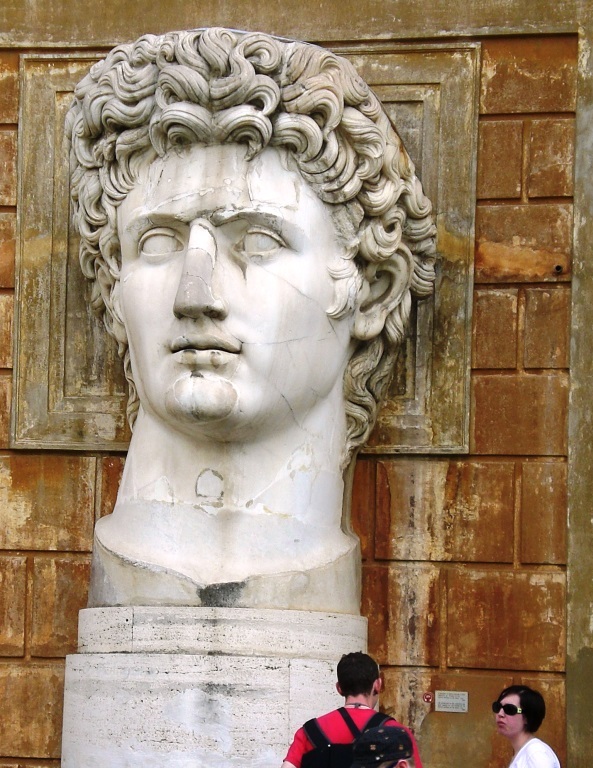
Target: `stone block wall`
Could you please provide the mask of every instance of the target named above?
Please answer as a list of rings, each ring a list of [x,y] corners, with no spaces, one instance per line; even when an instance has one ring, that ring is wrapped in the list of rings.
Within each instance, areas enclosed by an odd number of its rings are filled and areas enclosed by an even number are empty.
[[[382,664],[387,687],[382,706],[416,728],[426,768],[443,768],[453,763],[481,768],[504,768],[510,755],[505,741],[494,734],[490,704],[503,686],[521,681],[538,686],[546,695],[550,713],[541,733],[565,760],[564,683],[566,619],[566,473],[572,210],[571,203],[577,45],[574,35],[544,37],[484,38],[481,82],[471,403],[471,447],[469,456],[361,456],[356,473],[352,518],[363,544],[363,610],[370,621],[370,650]],[[64,655],[75,650],[77,613],[85,605],[93,522],[112,508],[123,463],[122,456],[9,450],[15,264],[18,112],[18,52],[0,49],[0,712],[0,767],[59,766]],[[423,696],[436,690],[468,691],[470,714],[436,713]]]
[[[423,759],[430,768],[454,764],[496,768],[507,767],[511,753],[505,740],[494,734],[490,704],[504,686],[522,682],[538,687],[545,694],[550,712],[540,732],[565,762],[564,681],[566,629],[566,476],[574,122],[577,46],[572,36],[484,39],[480,99],[470,430],[470,456],[432,457],[361,457],[357,468],[354,519],[362,538],[364,558],[363,609],[370,622],[370,648],[383,666],[387,687],[383,705],[417,728]],[[436,690],[468,691],[470,715],[436,712],[423,696]]]

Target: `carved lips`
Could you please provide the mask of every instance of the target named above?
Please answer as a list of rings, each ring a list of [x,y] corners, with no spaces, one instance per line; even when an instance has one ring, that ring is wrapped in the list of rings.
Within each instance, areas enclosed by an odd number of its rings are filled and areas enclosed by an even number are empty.
[[[177,337],[170,346],[173,354],[178,355],[178,361],[192,367],[205,366],[217,368],[229,362],[230,357],[241,353],[241,344],[236,340],[209,334],[190,334]]]

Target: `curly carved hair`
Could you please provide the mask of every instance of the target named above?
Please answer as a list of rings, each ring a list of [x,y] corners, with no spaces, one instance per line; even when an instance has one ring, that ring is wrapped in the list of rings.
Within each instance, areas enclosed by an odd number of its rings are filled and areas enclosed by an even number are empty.
[[[343,265],[331,271],[336,287],[336,302],[327,314],[338,318],[350,310],[363,280],[372,280],[377,267],[397,258],[412,264],[410,284],[397,307],[390,313],[379,336],[359,344],[348,364],[344,379],[347,425],[347,442],[344,465],[367,439],[374,424],[378,405],[387,388],[410,313],[411,297],[429,296],[434,284],[435,234],[430,201],[426,198],[409,157],[376,96],[347,60],[316,46],[261,34],[215,28],[144,36],[134,43],[117,46],[78,84],[65,126],[70,148],[74,222],[80,234],[80,261],[84,275],[92,281],[92,305],[117,341],[129,385],[128,418],[133,425],[139,404],[131,369],[127,338],[117,302],[121,257],[116,221],[117,207],[134,185],[137,160],[149,152],[163,156],[171,144],[244,143],[249,159],[268,146],[288,149],[299,171],[322,201],[346,210],[358,233],[356,247],[347,251]]]

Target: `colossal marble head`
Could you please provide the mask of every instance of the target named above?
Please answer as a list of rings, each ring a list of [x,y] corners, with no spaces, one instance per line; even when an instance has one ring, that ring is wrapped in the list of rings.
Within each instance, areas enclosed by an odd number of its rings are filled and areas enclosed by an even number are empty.
[[[93,281],[92,304],[118,343],[130,388],[128,416],[133,425],[138,407],[138,396],[130,357],[128,324],[121,297],[122,243],[122,206],[149,166],[171,156],[189,184],[201,161],[191,156],[191,148],[234,147],[227,152],[240,152],[239,162],[255,168],[273,152],[277,159],[263,163],[273,177],[275,163],[298,175],[329,210],[341,248],[339,259],[327,264],[334,292],[326,314],[334,320],[352,314],[349,354],[343,384],[348,436],[343,466],[370,434],[378,405],[387,388],[396,355],[406,329],[412,298],[429,295],[434,281],[435,235],[430,202],[424,195],[412,163],[379,101],[347,60],[317,46],[262,35],[216,28],[142,37],[133,44],[117,46],[78,84],[66,124],[71,147],[72,192],[75,223],[81,236],[80,257],[84,274]],[[251,237],[259,249],[275,248],[273,231]],[[162,250],[163,233],[154,229],[146,249],[153,252]]]

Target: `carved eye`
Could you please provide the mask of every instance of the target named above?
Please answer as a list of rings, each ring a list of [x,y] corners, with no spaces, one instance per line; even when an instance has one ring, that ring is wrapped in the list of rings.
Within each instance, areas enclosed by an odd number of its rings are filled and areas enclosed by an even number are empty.
[[[283,239],[276,233],[267,229],[251,227],[240,240],[234,248],[249,259],[263,259],[270,258],[278,254],[280,250],[287,247]]]
[[[172,229],[163,227],[152,229],[145,233],[140,240],[139,245],[139,254],[148,261],[155,263],[164,260],[172,254],[182,251],[185,245],[179,233]]]

